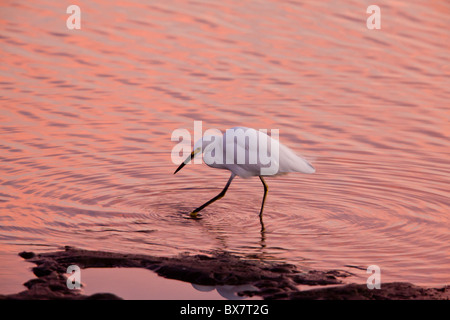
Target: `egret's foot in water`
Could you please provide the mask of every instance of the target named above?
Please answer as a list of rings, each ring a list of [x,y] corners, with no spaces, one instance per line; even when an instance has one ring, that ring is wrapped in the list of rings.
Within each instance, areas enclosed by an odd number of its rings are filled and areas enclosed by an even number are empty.
[[[197,213],[199,212],[194,211],[189,214],[189,218],[194,219],[201,219],[201,214]]]

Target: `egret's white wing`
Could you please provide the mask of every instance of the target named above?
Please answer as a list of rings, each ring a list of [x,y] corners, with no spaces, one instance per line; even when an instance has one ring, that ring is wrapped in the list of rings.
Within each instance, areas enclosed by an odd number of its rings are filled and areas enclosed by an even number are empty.
[[[310,174],[315,172],[315,168],[305,159],[297,155],[290,149],[286,146],[280,143],[279,146],[279,153],[280,165],[279,172],[299,172],[303,173]]]
[[[315,170],[308,161],[298,156],[290,149],[269,136],[263,132],[251,128],[241,127],[236,127],[227,131],[223,137],[223,145],[224,159],[225,163],[223,167],[242,177],[246,178],[259,175],[275,175],[290,172],[315,173]],[[267,168],[276,168],[270,174],[266,174],[260,169]]]

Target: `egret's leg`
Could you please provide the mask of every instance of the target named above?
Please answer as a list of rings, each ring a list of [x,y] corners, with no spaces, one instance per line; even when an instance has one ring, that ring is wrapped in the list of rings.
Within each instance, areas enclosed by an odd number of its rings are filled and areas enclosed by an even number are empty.
[[[268,187],[263,178],[261,177],[263,176],[259,176],[259,177],[263,184],[264,188],[264,194],[261,207],[260,214],[260,218],[262,218],[262,215],[263,211],[266,198],[268,191]]]
[[[222,191],[216,196],[190,213],[190,216],[194,218],[196,217],[198,212],[205,208],[207,206],[224,196],[228,188],[235,176],[235,175],[236,174],[232,173],[227,183]]]

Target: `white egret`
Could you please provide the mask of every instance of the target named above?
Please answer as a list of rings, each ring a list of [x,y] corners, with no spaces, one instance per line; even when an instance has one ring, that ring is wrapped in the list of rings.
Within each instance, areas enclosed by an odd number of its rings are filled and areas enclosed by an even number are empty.
[[[268,187],[262,176],[273,176],[283,174],[290,172],[298,172],[310,174],[315,172],[314,167],[306,160],[296,155],[293,151],[265,133],[254,129],[242,127],[236,127],[226,131],[225,135],[207,135],[200,139],[195,143],[194,148],[189,157],[179,165],[174,174],[180,170],[197,155],[203,153],[203,159],[207,165],[214,168],[225,169],[231,171],[231,175],[223,190],[219,194],[190,213],[191,218],[196,218],[199,211],[224,196],[233,179],[236,175],[244,178],[248,178],[254,176],[258,176],[263,184],[264,188],[264,194],[260,211],[260,219],[262,216],[265,201],[268,191]]]

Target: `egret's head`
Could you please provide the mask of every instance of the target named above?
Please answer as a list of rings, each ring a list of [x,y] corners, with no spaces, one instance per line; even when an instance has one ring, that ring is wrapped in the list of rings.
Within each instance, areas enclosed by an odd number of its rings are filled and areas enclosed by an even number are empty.
[[[211,143],[215,141],[215,139],[208,136],[205,136],[197,141],[194,145],[194,148],[190,155],[184,160],[176,170],[174,173],[175,174],[199,154],[201,154]]]

